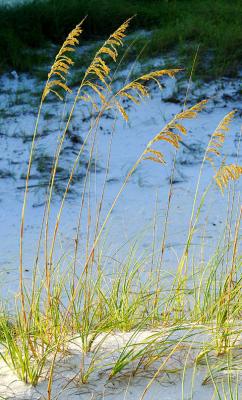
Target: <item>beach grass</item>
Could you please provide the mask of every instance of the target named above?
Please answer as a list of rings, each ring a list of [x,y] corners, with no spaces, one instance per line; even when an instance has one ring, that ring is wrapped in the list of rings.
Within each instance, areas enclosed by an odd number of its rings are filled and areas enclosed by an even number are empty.
[[[194,199],[184,247],[173,274],[163,269],[163,259],[166,248],[166,228],[170,215],[170,195],[167,201],[167,210],[163,236],[159,240],[159,247],[154,246],[142,256],[136,242],[130,245],[129,251],[119,260],[117,254],[111,258],[113,264],[112,273],[107,274],[102,240],[111,215],[131,178],[141,164],[157,163],[163,169],[166,158],[163,149],[164,142],[178,152],[182,138],[187,134],[186,121],[195,118],[207,105],[206,99],[188,107],[185,101],[183,108],[162,127],[158,127],[157,131],[130,168],[108,210],[104,213],[105,191],[109,167],[109,153],[106,166],[107,171],[96,210],[90,210],[90,176],[95,150],[96,136],[104,113],[107,109],[127,121],[129,117],[123,99],[136,106],[149,96],[153,85],[160,87],[164,76],[172,79],[181,72],[178,68],[154,70],[126,82],[118,89],[113,87],[109,62],[116,63],[131,20],[128,19],[111,34],[96,52],[74,93],[66,80],[74,62],[72,55],[76,50],[86,22],[80,22],[68,35],[56,56],[43,91],[34,130],[26,179],[20,233],[19,291],[13,312],[4,305],[0,315],[0,356],[23,382],[36,386],[43,379],[49,380],[45,395],[48,400],[52,399],[53,384],[57,362],[68,354],[71,343],[78,338],[82,362],[75,377],[81,385],[88,383],[97,370],[106,371],[108,381],[128,371],[133,377],[150,369],[154,372],[141,397],[143,399],[157,377],[164,372],[186,374],[189,356],[192,350],[192,366],[206,365],[207,374],[202,384],[212,383],[218,398],[238,399],[239,382],[234,389],[231,376],[231,369],[236,369],[238,353],[241,349],[242,280],[241,275],[240,230],[242,207],[233,190],[235,184],[242,174],[242,167],[236,163],[228,165],[221,155],[224,142],[231,123],[236,116],[236,111],[227,113],[209,138],[194,191]],[[25,214],[28,200],[29,180],[39,129],[43,106],[49,96],[54,96],[61,102],[68,93],[72,99],[70,110],[64,121],[57,143],[47,191],[46,202],[31,284],[25,282],[23,273],[24,267]],[[224,234],[208,261],[197,259],[194,267],[192,244],[210,188],[217,188],[217,196],[229,191],[228,211],[224,221]],[[90,126],[73,163],[70,167],[70,173],[54,224],[50,228],[50,217],[53,200],[53,189],[58,173],[58,165],[68,129],[79,102],[87,104],[91,110]],[[75,245],[70,264],[63,270],[60,260],[56,263],[55,253],[58,243],[57,239],[62,215],[78,164],[89,143],[89,156],[76,228]],[[117,333],[126,338],[115,359],[103,353],[103,347],[109,338]],[[205,163],[211,167],[211,179],[203,192],[198,191]],[[221,372],[228,370],[229,397],[216,381]],[[175,355],[183,358],[182,367],[171,368],[170,363]],[[39,265],[39,256],[41,245],[44,251],[43,265]],[[88,219],[83,218],[83,211],[86,206],[89,210]]]

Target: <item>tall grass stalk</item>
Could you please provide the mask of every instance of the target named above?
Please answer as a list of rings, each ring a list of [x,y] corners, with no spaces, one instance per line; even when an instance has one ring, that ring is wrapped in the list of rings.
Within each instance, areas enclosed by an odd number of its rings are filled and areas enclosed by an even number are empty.
[[[201,348],[196,360],[197,364],[205,361],[217,395],[222,398],[210,364],[210,357],[213,352],[220,356],[234,353],[241,330],[238,324],[241,315],[241,269],[240,244],[241,205],[239,206],[235,226],[231,209],[235,209],[235,193],[230,193],[225,233],[215,252],[208,261],[189,270],[192,242],[207,195],[215,183],[223,193],[230,181],[236,181],[242,173],[242,168],[236,164],[227,165],[220,161],[223,142],[230,123],[234,117],[234,112],[227,114],[212,135],[202,160],[197,182],[186,241],[175,272],[162,270],[167,237],[167,232],[173,192],[172,180],[169,189],[162,238],[157,240],[157,198],[152,229],[153,239],[150,254],[140,255],[136,240],[129,248],[129,252],[119,260],[117,251],[107,259],[117,266],[110,276],[105,269],[105,252],[100,243],[105,235],[109,247],[109,235],[107,230],[111,215],[130,180],[142,163],[154,162],[164,166],[166,156],[157,148],[167,142],[178,153],[183,135],[188,134],[184,122],[194,118],[206,107],[207,100],[203,100],[190,107],[185,107],[160,129],[145,146],[127,173],[108,210],[103,212],[112,151],[112,143],[119,114],[125,121],[129,120],[128,112],[123,106],[123,99],[136,106],[150,94],[152,82],[161,89],[160,79],[164,76],[174,78],[180,69],[164,69],[145,74],[130,81],[130,74],[121,88],[114,87],[114,77],[119,65],[112,77],[108,62],[117,63],[119,49],[123,43],[130,20],[129,18],[107,39],[97,52],[83,76],[73,98],[57,144],[48,186],[45,206],[30,291],[25,284],[23,274],[23,249],[25,218],[30,175],[44,100],[51,94],[61,99],[72,91],[67,84],[67,74],[73,61],[69,54],[74,51],[81,33],[83,21],[70,33],[60,50],[51,69],[42,95],[34,130],[26,178],[20,233],[20,255],[19,272],[20,306],[17,302],[15,319],[5,312],[0,314],[0,342],[3,346],[0,352],[2,358],[24,382],[37,385],[45,372],[48,380],[47,399],[51,400],[57,359],[59,354],[64,354],[74,339],[80,340],[82,354],[78,374],[72,378],[80,384],[86,384],[94,372],[100,368],[109,367],[109,380],[133,366],[132,374],[155,365],[156,371],[142,394],[143,398],[174,355],[184,350],[188,350],[183,367],[182,387],[184,392],[185,377],[190,352],[200,327],[209,339]],[[86,104],[91,108],[91,120],[84,139],[70,167],[70,171],[52,228],[51,215],[56,178],[63,147],[70,125],[79,102]],[[88,158],[77,217],[74,244],[68,265],[63,272],[64,256],[56,260],[55,254],[62,213],[77,169],[88,145]],[[95,159],[100,123],[106,111],[115,116],[108,146],[104,178],[99,195],[95,193],[95,208],[91,201],[91,168]],[[99,353],[109,336],[116,332],[130,332],[130,336],[114,361],[107,365]],[[199,191],[205,162],[212,164],[214,176],[199,198]],[[40,252],[42,244],[44,248],[44,273],[39,275]],[[86,357],[93,350],[93,355],[89,364],[86,364]],[[175,171],[175,156],[172,167],[172,178]],[[155,242],[160,243],[158,251]],[[145,330],[146,338],[141,339]],[[215,166],[218,159],[219,167]]]

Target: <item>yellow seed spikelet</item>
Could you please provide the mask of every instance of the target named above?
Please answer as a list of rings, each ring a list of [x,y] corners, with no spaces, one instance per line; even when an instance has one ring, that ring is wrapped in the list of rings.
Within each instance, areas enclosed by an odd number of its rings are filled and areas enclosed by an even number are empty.
[[[229,126],[234,117],[236,110],[234,110],[225,115],[225,116],[219,124],[213,133],[210,140],[206,151],[205,160],[209,161],[210,162],[212,166],[214,166],[213,157],[214,156],[220,157],[221,153],[221,149],[224,143],[225,139],[225,132],[229,131]]]
[[[127,120],[127,114],[123,115],[123,108],[120,103],[119,99],[126,98],[137,105],[140,104],[140,101],[149,96],[149,88],[147,87],[147,83],[152,81],[156,82],[160,89],[162,89],[159,79],[160,78],[165,75],[167,75],[172,78],[174,77],[176,73],[180,71],[180,69],[171,69],[169,70],[165,69],[163,70],[157,70],[141,76],[132,81],[127,84],[116,93],[114,97],[115,99],[115,103],[118,109],[121,113],[125,120]]]
[[[118,102],[117,101],[116,105],[119,111],[125,120],[128,121],[129,117],[128,119],[128,115],[125,110],[123,106]]]
[[[97,52],[94,57],[90,65],[87,69],[83,80],[82,87],[92,89],[96,93],[97,93],[102,103],[106,102],[104,92],[106,90],[110,91],[110,87],[109,80],[110,69],[106,63],[103,58],[104,54],[110,56],[113,61],[116,62],[118,56],[118,52],[117,48],[123,45],[123,39],[126,35],[125,36],[125,32],[129,25],[131,18],[126,21],[114,32]],[[92,100],[92,97],[81,96],[82,99],[88,101]],[[99,81],[99,83],[96,82]]]
[[[176,115],[175,119],[177,120],[188,119],[192,119],[196,117],[198,112],[202,111],[206,104],[207,104],[207,100],[202,100],[193,106],[187,109]]]
[[[162,129],[162,131],[157,134],[151,141],[148,145],[149,149],[155,142],[164,141],[170,143],[173,147],[178,148],[182,137],[180,134],[185,135],[187,134],[187,129],[180,123],[176,121],[183,119],[188,119],[195,118],[198,112],[202,110],[207,102],[207,100],[203,100],[190,108],[175,115],[173,119]]]
[[[179,148],[182,137],[181,134],[186,136],[187,132],[185,127],[179,122],[179,120],[195,118],[198,112],[202,111],[206,104],[208,100],[204,100],[187,109],[175,115],[173,119],[165,125],[161,132],[160,132],[149,142],[145,151],[143,159],[147,159],[164,164],[165,162],[163,154],[152,148],[153,144],[161,141],[166,142],[170,144],[177,149]]]
[[[214,177],[215,181],[217,185],[220,189],[223,194],[225,188],[228,186],[229,181],[233,180],[234,181],[238,180],[242,174],[242,166],[240,166],[235,164],[232,164],[228,165],[224,165],[220,167]]]
[[[151,160],[158,163],[163,164],[165,164],[165,162],[163,154],[159,151],[151,149],[147,150],[145,154],[146,154],[143,158],[143,160]]]
[[[69,70],[70,66],[74,64],[74,62],[71,57],[67,54],[75,51],[75,47],[79,42],[78,38],[82,32],[82,24],[84,20],[82,20],[69,34],[63,44],[61,48],[55,58],[55,62],[54,62],[48,75],[48,79],[42,95],[42,100],[44,100],[47,95],[52,92],[58,96],[62,101],[63,97],[57,91],[58,87],[64,89],[64,91],[71,92],[71,89],[67,86],[66,81],[66,76]]]

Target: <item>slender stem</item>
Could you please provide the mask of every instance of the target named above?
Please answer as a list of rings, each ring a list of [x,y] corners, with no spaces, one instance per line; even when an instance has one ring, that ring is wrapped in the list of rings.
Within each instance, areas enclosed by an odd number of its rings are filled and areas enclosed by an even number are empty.
[[[42,99],[39,107],[36,121],[32,140],[30,153],[27,173],[25,181],[25,189],[23,203],[21,216],[20,233],[20,244],[19,251],[20,249],[19,258],[19,284],[21,301],[23,316],[26,325],[27,322],[27,317],[25,307],[25,300],[23,282],[23,241],[24,235],[25,215],[27,202],[27,198],[29,183],[34,151],[35,147],[35,142],[38,130],[39,121],[42,108],[43,104],[43,99]]]

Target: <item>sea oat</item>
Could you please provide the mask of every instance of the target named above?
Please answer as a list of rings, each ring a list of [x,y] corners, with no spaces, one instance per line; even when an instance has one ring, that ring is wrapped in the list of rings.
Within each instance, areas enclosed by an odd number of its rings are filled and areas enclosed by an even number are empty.
[[[224,165],[219,168],[214,178],[217,185],[220,189],[223,194],[225,188],[228,186],[229,181],[233,180],[234,181],[238,180],[242,174],[242,166],[240,166],[235,164],[232,164],[228,165]]]
[[[42,95],[42,101],[50,93],[48,92],[53,92],[58,98],[63,99],[63,96],[56,90],[58,87],[64,89],[64,91],[71,93],[71,89],[67,86],[66,81],[66,76],[69,70],[70,66],[74,64],[74,62],[70,56],[66,54],[75,51],[75,47],[79,42],[78,38],[82,32],[82,25],[83,21],[81,21],[69,34],[63,44],[60,50],[56,56],[54,64],[52,66],[50,71],[48,75],[48,79]]]
[[[229,125],[231,122],[234,116],[236,111],[234,110],[225,115],[225,116],[219,124],[213,133],[210,140],[206,151],[205,160],[209,161],[213,167],[214,165],[212,154],[218,157],[221,155],[221,149],[224,143],[225,139],[225,132],[229,130]],[[210,154],[210,156],[207,155]]]

